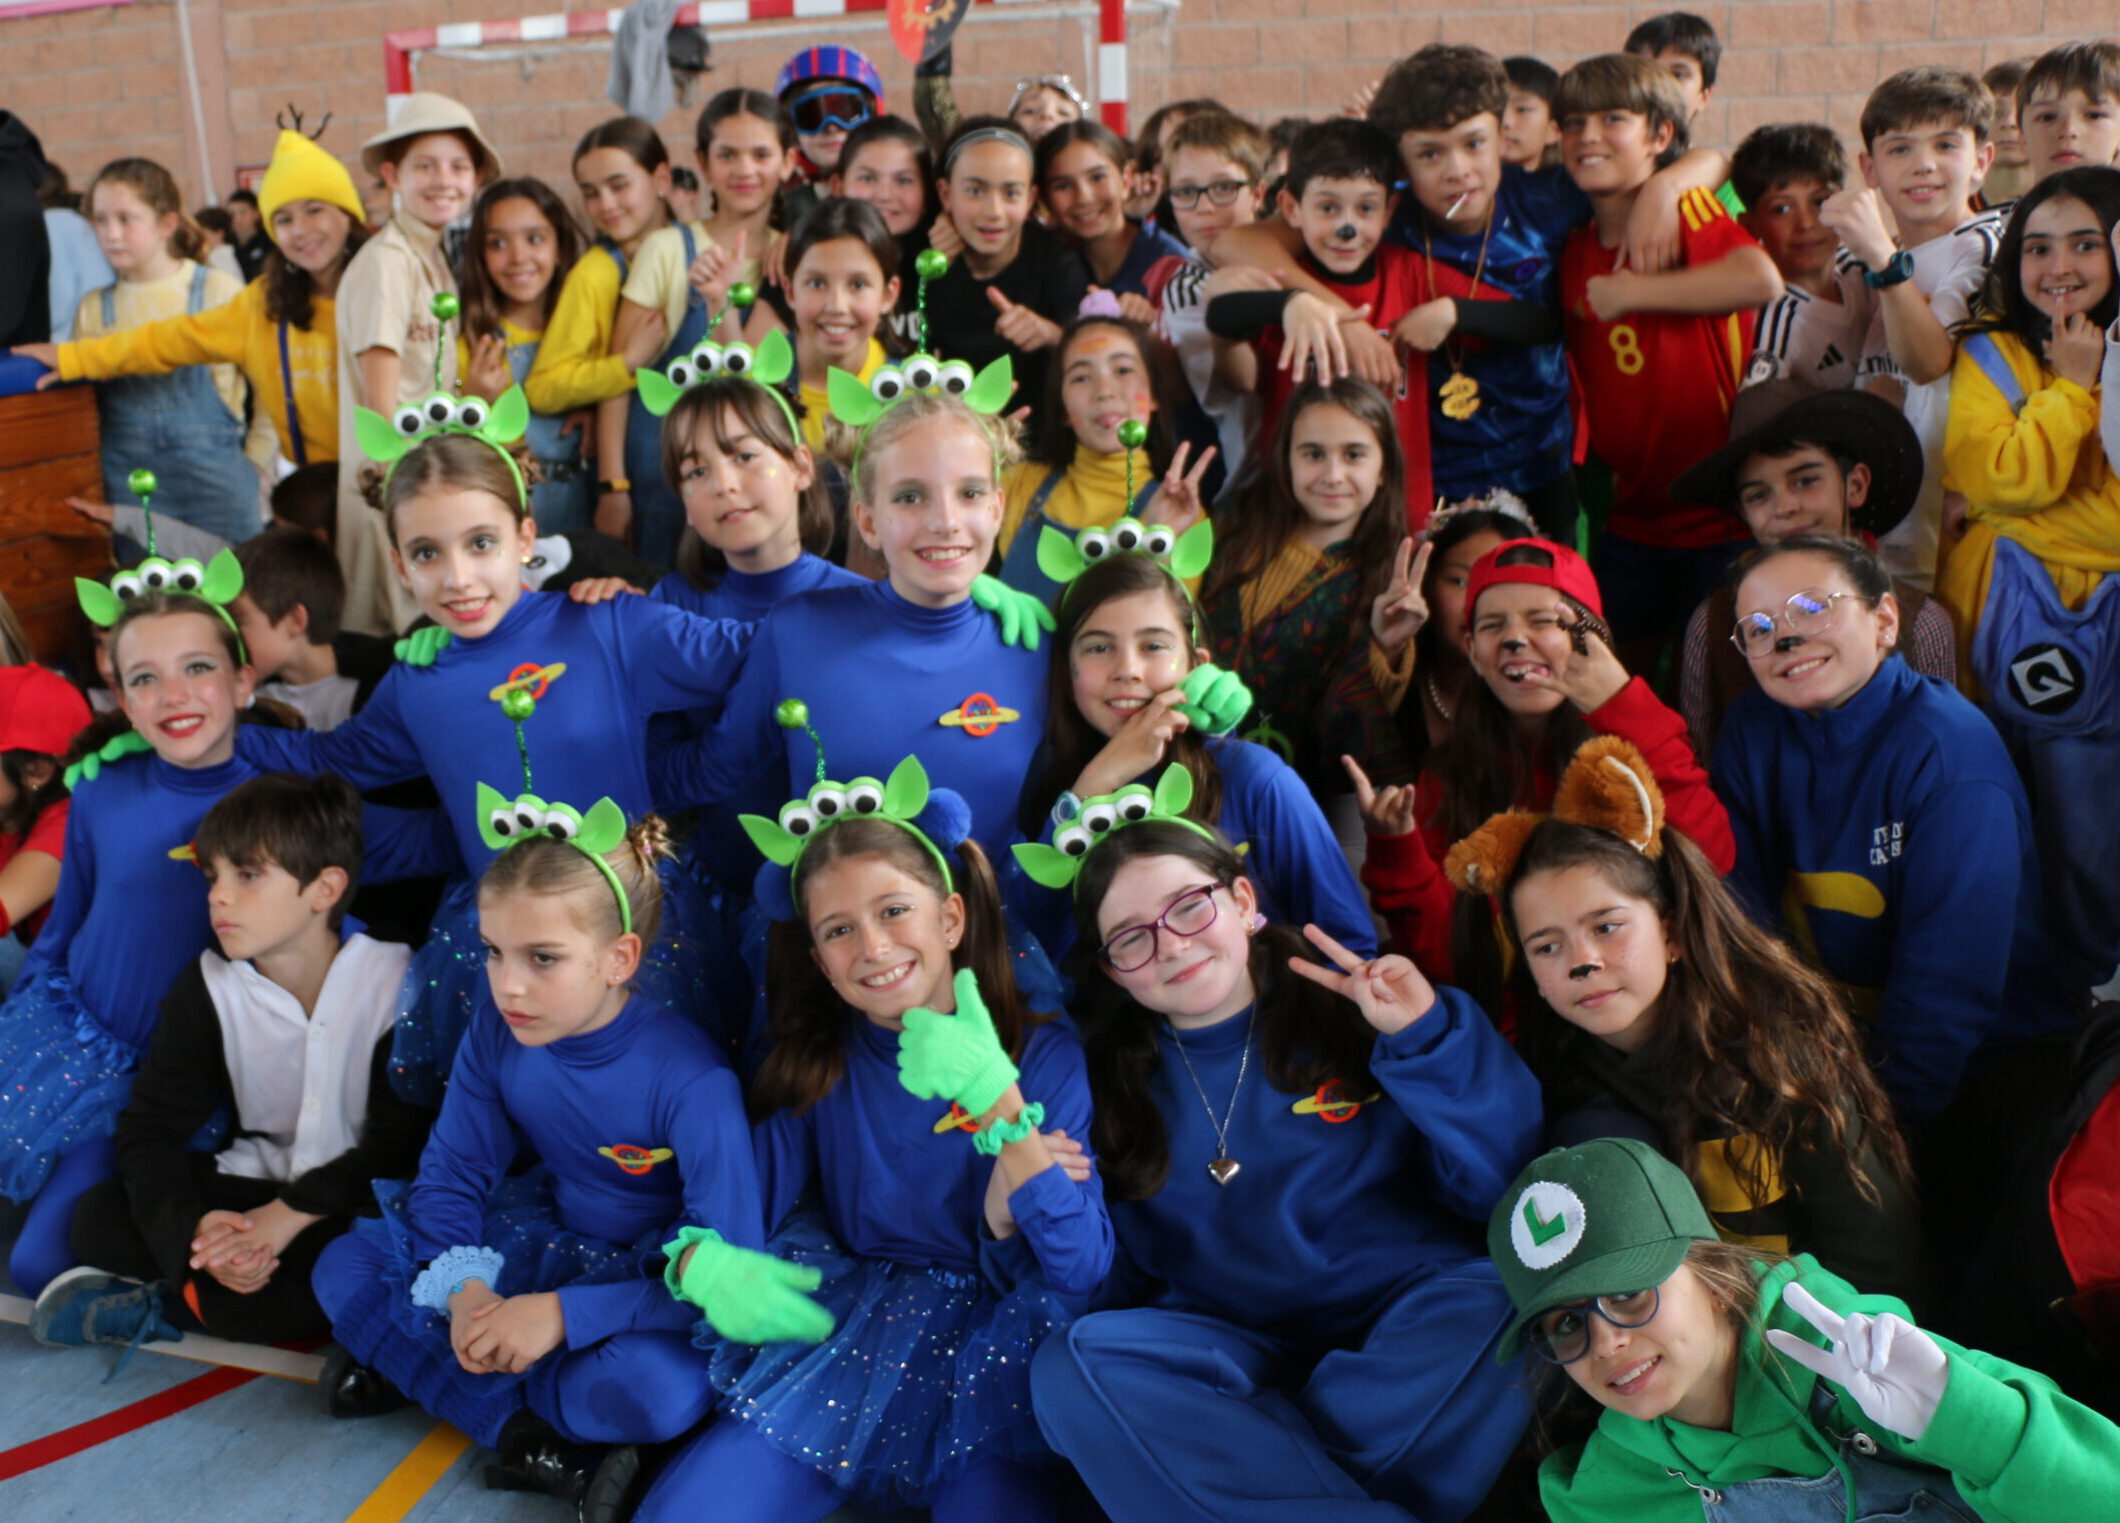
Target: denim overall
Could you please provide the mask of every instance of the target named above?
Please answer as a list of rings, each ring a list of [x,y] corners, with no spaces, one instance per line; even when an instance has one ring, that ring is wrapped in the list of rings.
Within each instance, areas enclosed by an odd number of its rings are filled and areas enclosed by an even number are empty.
[[[581,459],[581,435],[564,431],[565,417],[532,412],[526,438],[542,479],[531,490],[531,509],[540,535],[567,534],[589,530],[593,518],[594,496],[591,474]],[[538,341],[509,344],[505,352],[512,376],[519,386],[527,379],[538,352]]]
[[[1889,1455],[1870,1435],[1857,1428],[1840,1440],[1837,1467],[1818,1477],[1772,1477],[1718,1487],[1702,1486],[1676,1470],[1669,1472],[1699,1493],[1706,1523],[1981,1523],[1980,1515],[1961,1498],[1948,1471]],[[1822,1435],[1831,1436],[1823,1424],[1834,1403],[1828,1387],[1821,1382],[1811,1404],[1811,1421]]]
[[[1004,560],[999,578],[1010,587],[1050,603],[1061,589],[1038,567],[1037,548],[1043,529],[1052,522],[1042,511],[1065,474],[1064,468],[1051,471],[1034,491]],[[1137,519],[1155,494],[1160,481],[1151,474],[1150,480],[1137,491],[1129,511]],[[1079,530],[1052,524],[1071,539]]]
[[[243,452],[245,425],[224,403],[206,366],[192,364],[166,375],[110,379],[100,382],[98,394],[103,484],[106,500],[115,505],[138,505],[141,499],[127,488],[128,475],[135,469],[148,468],[156,474],[155,509],[238,544],[261,529],[260,476]],[[208,268],[195,268],[186,309],[192,315],[204,310]],[[100,291],[104,331],[116,329],[115,285]]]
[[[674,567],[675,553],[686,523],[682,499],[664,477],[661,447],[662,420],[649,412],[636,391],[628,395],[624,472],[630,482],[634,514],[634,550],[643,558],[661,567]],[[664,351],[651,364],[660,370],[691,350],[707,333],[708,312],[703,297],[691,288],[682,321]],[[696,256],[696,244],[690,224],[678,224],[687,271]],[[613,249],[624,279],[627,262]]]

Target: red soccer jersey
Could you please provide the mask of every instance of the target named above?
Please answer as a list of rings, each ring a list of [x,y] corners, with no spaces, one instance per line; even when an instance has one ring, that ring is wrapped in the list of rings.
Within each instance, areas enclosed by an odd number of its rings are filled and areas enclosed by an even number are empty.
[[[1639,312],[1609,323],[1593,315],[1586,296],[1589,279],[1614,272],[1618,250],[1604,248],[1593,224],[1575,228],[1563,249],[1560,277],[1567,349],[1581,387],[1591,449],[1615,474],[1615,499],[1607,526],[1622,538],[1665,547],[1703,547],[1745,539],[1749,532],[1734,516],[1719,509],[1674,501],[1669,486],[1680,473],[1727,441],[1729,409],[1754,342],[1757,309],[1708,316]],[[1695,188],[1679,199],[1684,266],[1712,264],[1738,247],[1757,246],[1710,191]]]

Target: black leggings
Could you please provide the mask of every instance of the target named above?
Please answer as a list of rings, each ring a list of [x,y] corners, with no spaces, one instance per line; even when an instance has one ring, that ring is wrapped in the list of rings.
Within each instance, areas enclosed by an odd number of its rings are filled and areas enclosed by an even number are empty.
[[[302,1231],[280,1256],[280,1265],[263,1287],[250,1294],[235,1293],[204,1272],[187,1277],[198,1312],[188,1304],[183,1284],[171,1284],[162,1314],[181,1331],[199,1329],[236,1342],[275,1343],[329,1335],[329,1323],[311,1289],[311,1272],[324,1247],[351,1226],[351,1217],[327,1217]],[[152,1281],[164,1275],[148,1242],[136,1225],[122,1181],[111,1178],[89,1190],[78,1203],[71,1225],[71,1244],[79,1261],[113,1274]],[[211,1154],[197,1153],[191,1159],[194,1187],[203,1212],[213,1210],[249,1211],[276,1199],[281,1188],[277,1182],[220,1173]]]

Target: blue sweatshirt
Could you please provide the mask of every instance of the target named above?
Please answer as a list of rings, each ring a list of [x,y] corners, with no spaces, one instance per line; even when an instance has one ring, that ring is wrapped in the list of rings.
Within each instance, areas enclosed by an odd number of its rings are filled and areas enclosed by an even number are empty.
[[[654,600],[702,617],[728,619],[755,625],[785,598],[823,587],[864,584],[868,579],[807,552],[784,568],[757,575],[727,570],[712,589],[700,590],[680,573],[662,578],[651,595]],[[773,818],[787,797],[783,763],[772,755],[749,781],[733,790],[725,807],[704,813],[689,846],[721,882],[747,896],[758,867],[758,853],[737,822],[737,814],[747,812]],[[721,714],[723,705],[717,701],[685,713],[657,716],[650,728],[650,787],[652,796],[676,807],[683,802],[674,795],[670,750],[705,730]],[[682,754],[676,764],[681,777]]]
[[[995,618],[968,600],[938,610],[911,604],[883,581],[800,594],[776,606],[763,622],[721,719],[668,766],[671,804],[716,803],[731,798],[774,757],[783,758],[785,790],[765,814],[814,785],[816,757],[807,735],[778,726],[773,710],[784,698],[802,698],[824,746],[828,777],[843,783],[859,775],[883,779],[908,754],[919,756],[932,785],[961,792],[973,810],[974,834],[991,857],[1016,837],[1015,816],[1020,792],[1042,737],[1050,653],[1005,646]],[[967,700],[977,696],[1016,716],[997,724],[956,722]]]
[[[1369,1064],[1376,1083],[1350,1119],[1319,1112],[1315,1094],[1293,1095],[1269,1083],[1256,1038],[1242,1086],[1236,1081],[1252,1023],[1251,1010],[1175,1038],[1162,1021],[1150,1091],[1169,1131],[1170,1172],[1161,1190],[1145,1200],[1112,1204],[1126,1270],[1150,1279],[1147,1304],[1206,1314],[1281,1337],[1342,1345],[1359,1339],[1387,1304],[1438,1268],[1482,1257],[1486,1218],[1518,1170],[1539,1151],[1543,1121],[1539,1084],[1472,998],[1446,986],[1432,1010],[1399,1034],[1377,1037]],[[1226,1145],[1242,1172],[1222,1186],[1206,1170],[1218,1147],[1202,1092],[1218,1116],[1230,1115]],[[1134,1008],[1125,1019],[1158,1019]],[[1177,1039],[1199,1080],[1190,1078]]]
[[[339,772],[363,792],[424,774],[430,776],[456,833],[463,860],[476,876],[495,854],[479,837],[475,785],[484,782],[512,799],[520,789],[523,770],[513,727],[490,695],[520,666],[566,665],[565,674],[551,681],[526,729],[536,795],[583,809],[609,795],[632,820],[650,811],[647,716],[718,700],[733,681],[750,638],[748,626],[698,618],[638,596],[583,606],[558,593],[524,592],[487,636],[453,641],[428,668],[394,665],[360,714],[328,733],[246,730],[239,737],[238,753],[260,767]]]
[[[755,1137],[770,1223],[778,1223],[814,1182],[834,1236],[854,1255],[981,1274],[998,1295],[1035,1276],[1058,1295],[1085,1299],[1108,1273],[1114,1247],[1099,1178],[1077,1186],[1057,1164],[1024,1182],[1008,1199],[1019,1232],[996,1243],[984,1225],[984,1199],[996,1162],[974,1151],[972,1135],[953,1126],[936,1127],[952,1111],[948,1102],[918,1100],[901,1085],[897,1069],[898,1034],[849,1011],[846,1073],[824,1098],[800,1113],[782,1110],[759,1125]],[[1055,1019],[1032,1029],[1019,1063],[1023,1098],[1045,1106],[1044,1131],[1062,1130],[1086,1144],[1092,1114],[1081,1043],[1070,1023]]]
[[[1866,1022],[1877,1075],[1904,1118],[1931,1119],[1957,1090],[1973,1052],[1989,1041],[2018,1039],[2067,1024],[2067,1015],[2048,983],[2037,864],[2025,790],[1991,722],[1951,686],[1888,658],[1868,684],[1838,709],[1814,716],[1777,704],[1756,688],[1733,703],[1715,747],[1713,775],[1736,837],[1737,861],[1730,881],[1762,924],[1787,931],[1797,946],[1849,991],[1851,1005]]]
[[[187,770],[148,754],[105,765],[97,777],[76,787],[68,818],[62,871],[49,915],[16,981],[22,986],[54,963],[66,968],[83,1003],[112,1035],[135,1047],[144,1046],[156,1023],[163,1000],[176,980],[214,941],[203,875],[192,861],[170,858],[169,851],[191,842],[204,815],[227,793],[262,770],[239,756],[214,767]],[[456,849],[440,813],[365,806],[363,881],[378,882],[457,869]],[[284,733],[246,725],[240,733]]]
[[[455,1246],[483,1246],[486,1197],[526,1150],[542,1160],[550,1175],[559,1222],[585,1236],[625,1246],[686,1221],[714,1228],[728,1241],[755,1248],[764,1244],[758,1180],[739,1080],[716,1048],[689,1023],[635,995],[608,1026],[535,1048],[518,1042],[489,998],[481,1002],[458,1052],[446,1097],[425,1150],[408,1203],[415,1253],[423,1263]],[[631,1329],[686,1330],[698,1314],[670,1298],[660,1279],[643,1274],[623,1281],[559,1288],[569,1349],[580,1349]]]

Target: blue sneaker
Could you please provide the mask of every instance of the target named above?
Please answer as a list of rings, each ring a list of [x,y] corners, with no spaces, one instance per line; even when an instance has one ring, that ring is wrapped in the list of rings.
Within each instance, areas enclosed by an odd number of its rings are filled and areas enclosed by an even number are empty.
[[[160,1314],[166,1282],[140,1283],[82,1265],[53,1279],[38,1297],[32,1313],[30,1331],[36,1342],[55,1347],[79,1347],[91,1344],[121,1345],[127,1350],[111,1373],[113,1377],[125,1367],[135,1349],[146,1342],[179,1340],[184,1335]]]

